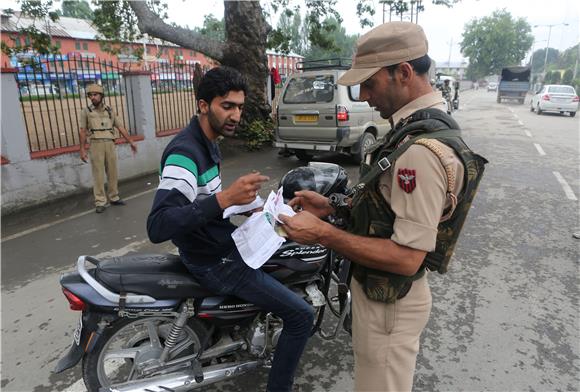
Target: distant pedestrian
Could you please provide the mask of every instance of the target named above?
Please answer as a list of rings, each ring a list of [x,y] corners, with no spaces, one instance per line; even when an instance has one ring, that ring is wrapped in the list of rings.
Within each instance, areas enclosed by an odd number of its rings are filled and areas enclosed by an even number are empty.
[[[87,162],[86,142],[88,138],[93,181],[93,190],[95,201],[96,213],[104,213],[107,200],[107,195],[111,205],[125,205],[124,201],[118,196],[118,174],[116,149],[114,141],[115,137],[115,127],[129,144],[134,154],[138,151],[135,144],[129,137],[128,133],[121,124],[120,120],[110,107],[103,102],[104,92],[103,87],[97,84],[92,84],[87,87],[87,96],[92,103],[81,111],[80,132],[80,157],[83,162]],[[107,175],[108,196],[105,192],[105,174]]]

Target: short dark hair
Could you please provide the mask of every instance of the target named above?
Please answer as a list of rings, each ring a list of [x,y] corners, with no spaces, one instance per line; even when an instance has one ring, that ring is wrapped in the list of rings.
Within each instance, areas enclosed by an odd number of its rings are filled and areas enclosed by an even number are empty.
[[[409,61],[406,61],[411,65],[413,69],[418,75],[422,75],[427,74],[431,66],[431,58],[427,55]],[[393,76],[396,70],[400,63],[389,66],[386,67],[390,75]]]
[[[246,79],[240,72],[233,68],[225,66],[221,66],[213,68],[206,73],[201,80],[198,89],[198,93],[197,100],[203,100],[209,104],[217,96],[224,96],[231,91],[243,91],[246,96],[248,88]]]

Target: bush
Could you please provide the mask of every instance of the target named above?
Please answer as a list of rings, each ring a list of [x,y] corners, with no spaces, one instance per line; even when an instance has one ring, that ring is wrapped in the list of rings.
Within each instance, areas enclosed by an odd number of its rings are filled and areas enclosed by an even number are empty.
[[[260,150],[264,144],[270,144],[274,139],[274,123],[270,120],[262,121],[256,120],[239,130],[238,134],[245,142],[246,148],[250,151]]]
[[[571,69],[567,69],[564,73],[562,80],[562,84],[569,85],[573,84],[572,83],[573,76],[573,72]]]

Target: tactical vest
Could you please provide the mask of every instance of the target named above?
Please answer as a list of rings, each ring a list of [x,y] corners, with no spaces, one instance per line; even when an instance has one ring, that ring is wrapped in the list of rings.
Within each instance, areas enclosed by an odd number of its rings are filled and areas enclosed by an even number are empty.
[[[347,231],[358,235],[390,239],[394,231],[393,226],[396,216],[378,188],[380,175],[393,166],[396,159],[412,145],[423,139],[435,139],[452,148],[464,165],[464,181],[462,189],[457,198],[457,206],[449,218],[439,223],[435,250],[427,254],[422,265],[414,276],[406,276],[373,269],[358,264],[354,266],[353,275],[362,286],[369,299],[388,303],[392,303],[409,289],[413,281],[423,276],[426,269],[443,273],[447,272],[449,262],[459,235],[482,177],[487,160],[470,150],[461,137],[459,126],[450,116],[437,109],[425,109],[414,113],[411,117],[402,121],[380,141],[371,146],[368,152],[371,156],[370,165],[363,163],[360,170],[360,182],[355,188]]]
[[[90,133],[90,139],[108,139],[110,140],[115,138],[115,132],[113,127],[114,121],[112,113],[112,109],[108,106],[104,104],[104,111],[94,110],[89,105],[86,109],[87,119],[87,126]]]

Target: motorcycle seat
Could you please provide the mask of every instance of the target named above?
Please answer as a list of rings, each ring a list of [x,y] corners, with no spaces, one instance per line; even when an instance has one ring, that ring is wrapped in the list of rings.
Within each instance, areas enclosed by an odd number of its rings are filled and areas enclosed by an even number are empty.
[[[191,298],[208,297],[216,294],[202,287],[184,265],[179,256],[168,254],[136,254],[119,257],[113,257],[101,260],[95,269],[95,279],[112,291],[118,293],[130,293],[148,295],[157,299]]]

